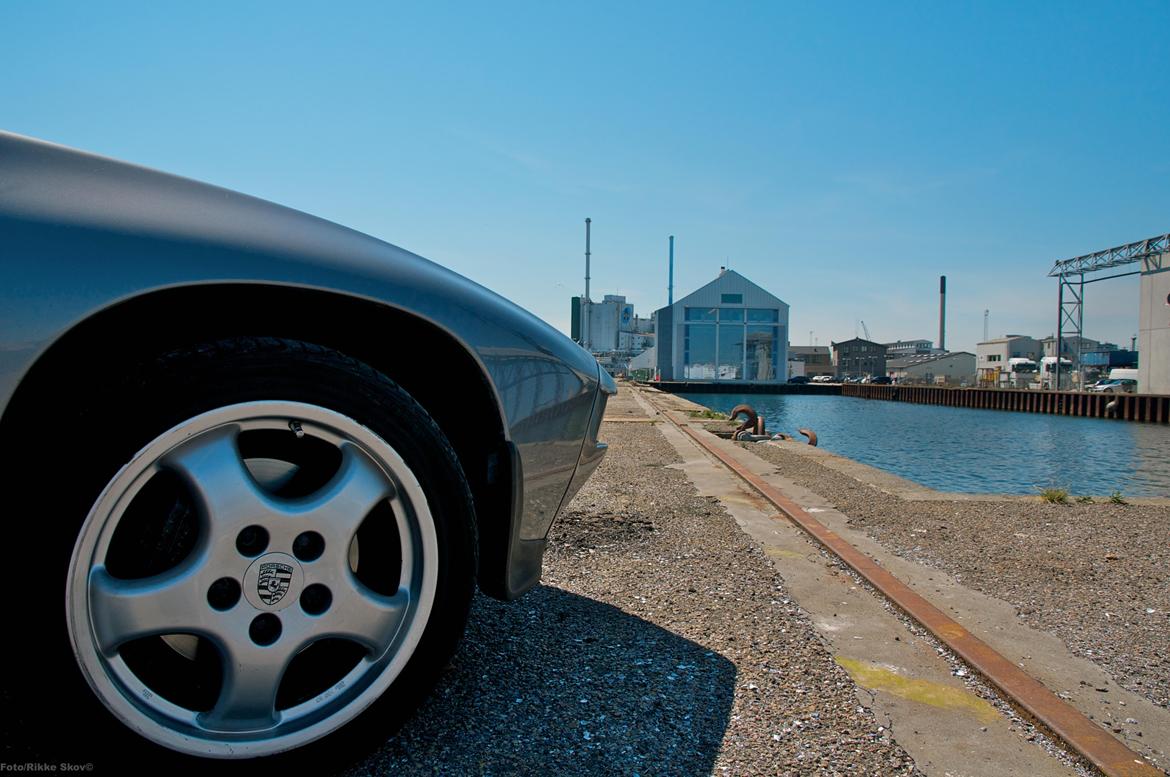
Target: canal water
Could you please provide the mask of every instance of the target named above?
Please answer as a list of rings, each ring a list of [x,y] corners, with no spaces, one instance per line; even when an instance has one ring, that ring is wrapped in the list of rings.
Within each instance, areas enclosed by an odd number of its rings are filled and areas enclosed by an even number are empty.
[[[724,413],[738,404],[747,403],[766,418],[767,431],[797,435],[797,428],[809,428],[817,433],[820,447],[935,489],[949,492],[1035,494],[1046,487],[1066,488],[1071,495],[1108,495],[1117,490],[1124,495],[1170,497],[1170,426],[1132,422],[967,408],[955,408],[838,396],[739,394],[681,394],[685,398]]]

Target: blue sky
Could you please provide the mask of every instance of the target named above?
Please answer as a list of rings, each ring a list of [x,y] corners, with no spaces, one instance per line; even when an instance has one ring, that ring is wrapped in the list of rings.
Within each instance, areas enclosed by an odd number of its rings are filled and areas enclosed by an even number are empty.
[[[876,340],[937,337],[937,275],[948,275],[948,346],[973,350],[989,308],[991,333],[1049,334],[1055,329],[1056,283],[1045,276],[1054,260],[1170,231],[1170,61],[1159,42],[1170,25],[1170,3],[591,3],[391,4],[6,2],[0,9],[0,127],[242,190],[346,224],[426,256],[489,286],[567,331],[570,296],[583,290],[583,218],[593,218],[592,296],[623,292],[644,316],[665,303],[667,235],[676,235],[676,298],[705,283],[726,263],[789,302],[792,343],[851,338],[863,319]],[[1137,329],[1137,284],[1132,277],[1089,287],[1085,334],[1126,344]]]

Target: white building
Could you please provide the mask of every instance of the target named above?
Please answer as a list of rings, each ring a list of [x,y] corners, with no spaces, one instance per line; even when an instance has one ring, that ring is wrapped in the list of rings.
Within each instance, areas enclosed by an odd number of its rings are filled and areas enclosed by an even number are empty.
[[[967,385],[975,383],[976,373],[976,355],[969,352],[950,352],[942,354],[911,356],[887,361],[887,375],[899,383],[938,385]]]
[[[676,302],[655,312],[657,347],[657,368],[661,380],[760,382],[785,382],[786,376],[789,305],[733,270],[723,269],[716,279]]]

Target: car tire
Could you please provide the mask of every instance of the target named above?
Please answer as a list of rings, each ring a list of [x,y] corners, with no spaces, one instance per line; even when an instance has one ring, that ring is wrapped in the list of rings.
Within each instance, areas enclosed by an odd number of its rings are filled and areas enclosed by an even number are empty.
[[[429,693],[460,641],[468,615],[478,563],[475,514],[467,480],[445,435],[418,402],[383,374],[334,350],[292,340],[246,337],[187,347],[150,359],[106,390],[74,398],[68,426],[31,444],[42,458],[67,449],[75,471],[21,467],[61,525],[25,520],[14,534],[21,546],[39,549],[12,559],[6,572],[21,581],[19,639],[10,634],[5,653],[18,661],[11,702],[19,720],[7,722],[31,753],[56,763],[67,759],[112,768],[143,762],[189,771],[207,771],[207,758],[224,759],[213,767],[254,771],[257,758],[281,768],[334,770],[386,740]]]

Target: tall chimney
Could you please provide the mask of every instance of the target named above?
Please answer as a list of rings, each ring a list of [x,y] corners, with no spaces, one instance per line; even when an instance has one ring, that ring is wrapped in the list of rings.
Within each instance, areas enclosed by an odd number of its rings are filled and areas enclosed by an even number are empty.
[[[940,276],[940,297],[939,320],[939,331],[938,346],[939,350],[945,351],[945,326],[946,304],[946,276]]]
[[[672,234],[669,238],[669,260],[668,283],[668,305],[673,305],[673,276],[674,254],[674,237]]]

